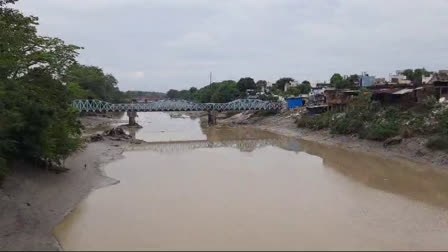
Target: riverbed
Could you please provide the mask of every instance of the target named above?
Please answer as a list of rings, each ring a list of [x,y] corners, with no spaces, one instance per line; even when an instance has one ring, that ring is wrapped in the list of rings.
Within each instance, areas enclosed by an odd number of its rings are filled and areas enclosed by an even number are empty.
[[[65,250],[309,250],[345,249],[356,250],[448,250],[448,174],[404,160],[390,160],[374,155],[350,151],[333,146],[327,146],[248,127],[229,128],[225,127],[201,128],[199,119],[173,118],[167,113],[140,113],[138,121],[144,128],[129,132],[148,143],[132,145],[123,153],[124,158],[114,161],[104,167],[105,173],[120,183],[94,191],[84,200],[54,229],[57,238]]]

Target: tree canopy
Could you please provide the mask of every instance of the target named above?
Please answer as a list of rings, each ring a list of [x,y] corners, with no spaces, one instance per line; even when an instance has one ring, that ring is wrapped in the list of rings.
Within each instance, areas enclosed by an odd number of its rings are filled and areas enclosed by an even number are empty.
[[[67,70],[63,77],[63,81],[67,83],[69,87],[77,86],[85,91],[78,98],[75,94],[74,98],[78,99],[93,98],[100,99],[105,101],[114,102],[120,102],[124,99],[126,95],[119,90],[117,86],[118,82],[113,75],[109,74],[105,74],[101,68],[94,66],[88,66],[77,64],[72,64]]]
[[[26,16],[9,5],[17,1],[11,0],[0,0],[0,169],[0,178],[5,174],[8,161],[18,159],[41,161],[47,164],[58,165],[72,152],[77,149],[80,143],[81,126],[78,119],[78,113],[69,105],[71,100],[79,98],[100,98],[105,100],[114,101],[120,97],[116,79],[111,74],[104,74],[100,68],[80,65],[75,61],[81,47],[69,44],[58,38],[41,36],[37,32],[38,18],[33,16]]]
[[[420,84],[422,83],[422,77],[425,76],[429,76],[432,72],[427,71],[425,68],[419,68],[415,69],[407,69],[403,71],[403,75],[405,75],[407,79],[412,81],[413,83]]]
[[[241,78],[237,83],[238,90],[241,92],[246,92],[246,90],[251,89],[256,89],[255,81],[252,78],[248,77],[244,77],[246,78]]]
[[[282,91],[283,91],[286,84],[291,82],[296,81],[292,78],[288,77],[283,77],[285,78],[279,78],[281,79],[277,80],[275,84],[274,84],[276,88]]]

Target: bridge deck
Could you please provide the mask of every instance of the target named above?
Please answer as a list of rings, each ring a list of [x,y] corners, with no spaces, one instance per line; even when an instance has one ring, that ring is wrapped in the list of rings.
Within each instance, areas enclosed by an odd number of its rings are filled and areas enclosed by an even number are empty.
[[[71,105],[81,112],[124,112],[128,111],[145,112],[159,111],[163,112],[176,111],[238,111],[261,110],[280,110],[283,108],[283,104],[279,102],[264,101],[255,99],[241,99],[226,103],[198,103],[182,100],[164,100],[146,103],[114,104],[98,100],[75,100]]]

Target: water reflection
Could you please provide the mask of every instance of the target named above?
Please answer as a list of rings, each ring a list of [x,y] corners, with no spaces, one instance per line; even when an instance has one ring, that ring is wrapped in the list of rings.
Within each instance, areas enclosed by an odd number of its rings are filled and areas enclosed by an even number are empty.
[[[411,199],[420,201],[448,209],[448,173],[443,171],[436,170],[422,165],[405,160],[383,158],[377,155],[365,153],[353,152],[340,148],[321,144],[309,141],[300,140],[302,150],[312,155],[321,157],[324,165],[353,180],[373,188],[392,193],[401,195]]]
[[[178,141],[170,141],[152,142],[140,144],[136,144],[129,147],[129,150],[148,150],[166,153],[183,152],[203,148],[221,148],[225,147],[238,149],[243,152],[253,152],[254,150],[268,146],[274,146],[283,149],[297,152],[300,151],[300,143],[297,139],[280,136],[269,132],[253,128],[206,128],[202,130],[206,136],[206,140]]]
[[[171,153],[191,151],[204,148],[234,148],[244,152],[252,152],[258,149],[270,146],[277,147],[284,150],[296,152],[303,152],[320,157],[325,166],[355,181],[376,189],[404,196],[409,199],[416,200],[448,209],[448,173],[428,168],[406,160],[388,159],[373,154],[354,152],[336,147],[279,135],[269,132],[247,127],[235,128],[215,127],[213,128],[203,128],[202,132],[206,135],[206,140],[186,141],[158,142],[131,146],[129,150],[136,151],[147,150],[165,153]]]
[[[169,113],[157,112],[147,112],[145,113],[138,113],[137,123],[143,126],[143,128],[128,128],[125,130],[135,138],[150,142],[167,141],[177,141],[200,140],[206,140],[206,138],[199,126],[199,118],[182,117],[180,118],[172,118]],[[123,115],[122,120],[127,120],[127,116]],[[121,125],[119,123],[115,126]],[[169,127],[165,126],[169,125]]]

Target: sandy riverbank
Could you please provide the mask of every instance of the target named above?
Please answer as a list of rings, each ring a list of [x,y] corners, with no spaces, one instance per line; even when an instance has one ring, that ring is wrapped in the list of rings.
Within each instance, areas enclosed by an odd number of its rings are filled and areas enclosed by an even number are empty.
[[[0,191],[0,250],[62,250],[53,234],[53,228],[84,198],[94,189],[113,184],[119,182],[111,178],[106,177],[101,169],[104,164],[120,158],[128,141],[115,141],[107,138],[103,141],[90,143],[66,160],[66,167],[71,169],[67,172],[58,174],[40,169],[18,162],[13,165],[11,174],[6,178]],[[81,120],[86,127],[86,132],[94,132],[108,128],[110,124],[117,121],[116,119],[95,117],[86,117]]]
[[[384,147],[382,142],[360,139],[356,136],[336,135],[331,135],[328,130],[313,131],[308,129],[301,129],[296,126],[294,118],[290,112],[282,113],[271,116],[253,116],[252,113],[244,112],[246,113],[237,114],[231,117],[222,116],[222,120],[218,119],[218,125],[227,126],[236,126],[245,125],[265,130],[282,135],[287,136],[295,137],[314,142],[331,146],[336,146],[353,151],[366,152],[390,159],[404,159],[438,169],[448,171],[448,153],[441,151],[434,151],[426,148],[425,144],[427,139],[419,137],[404,138],[401,144]]]

